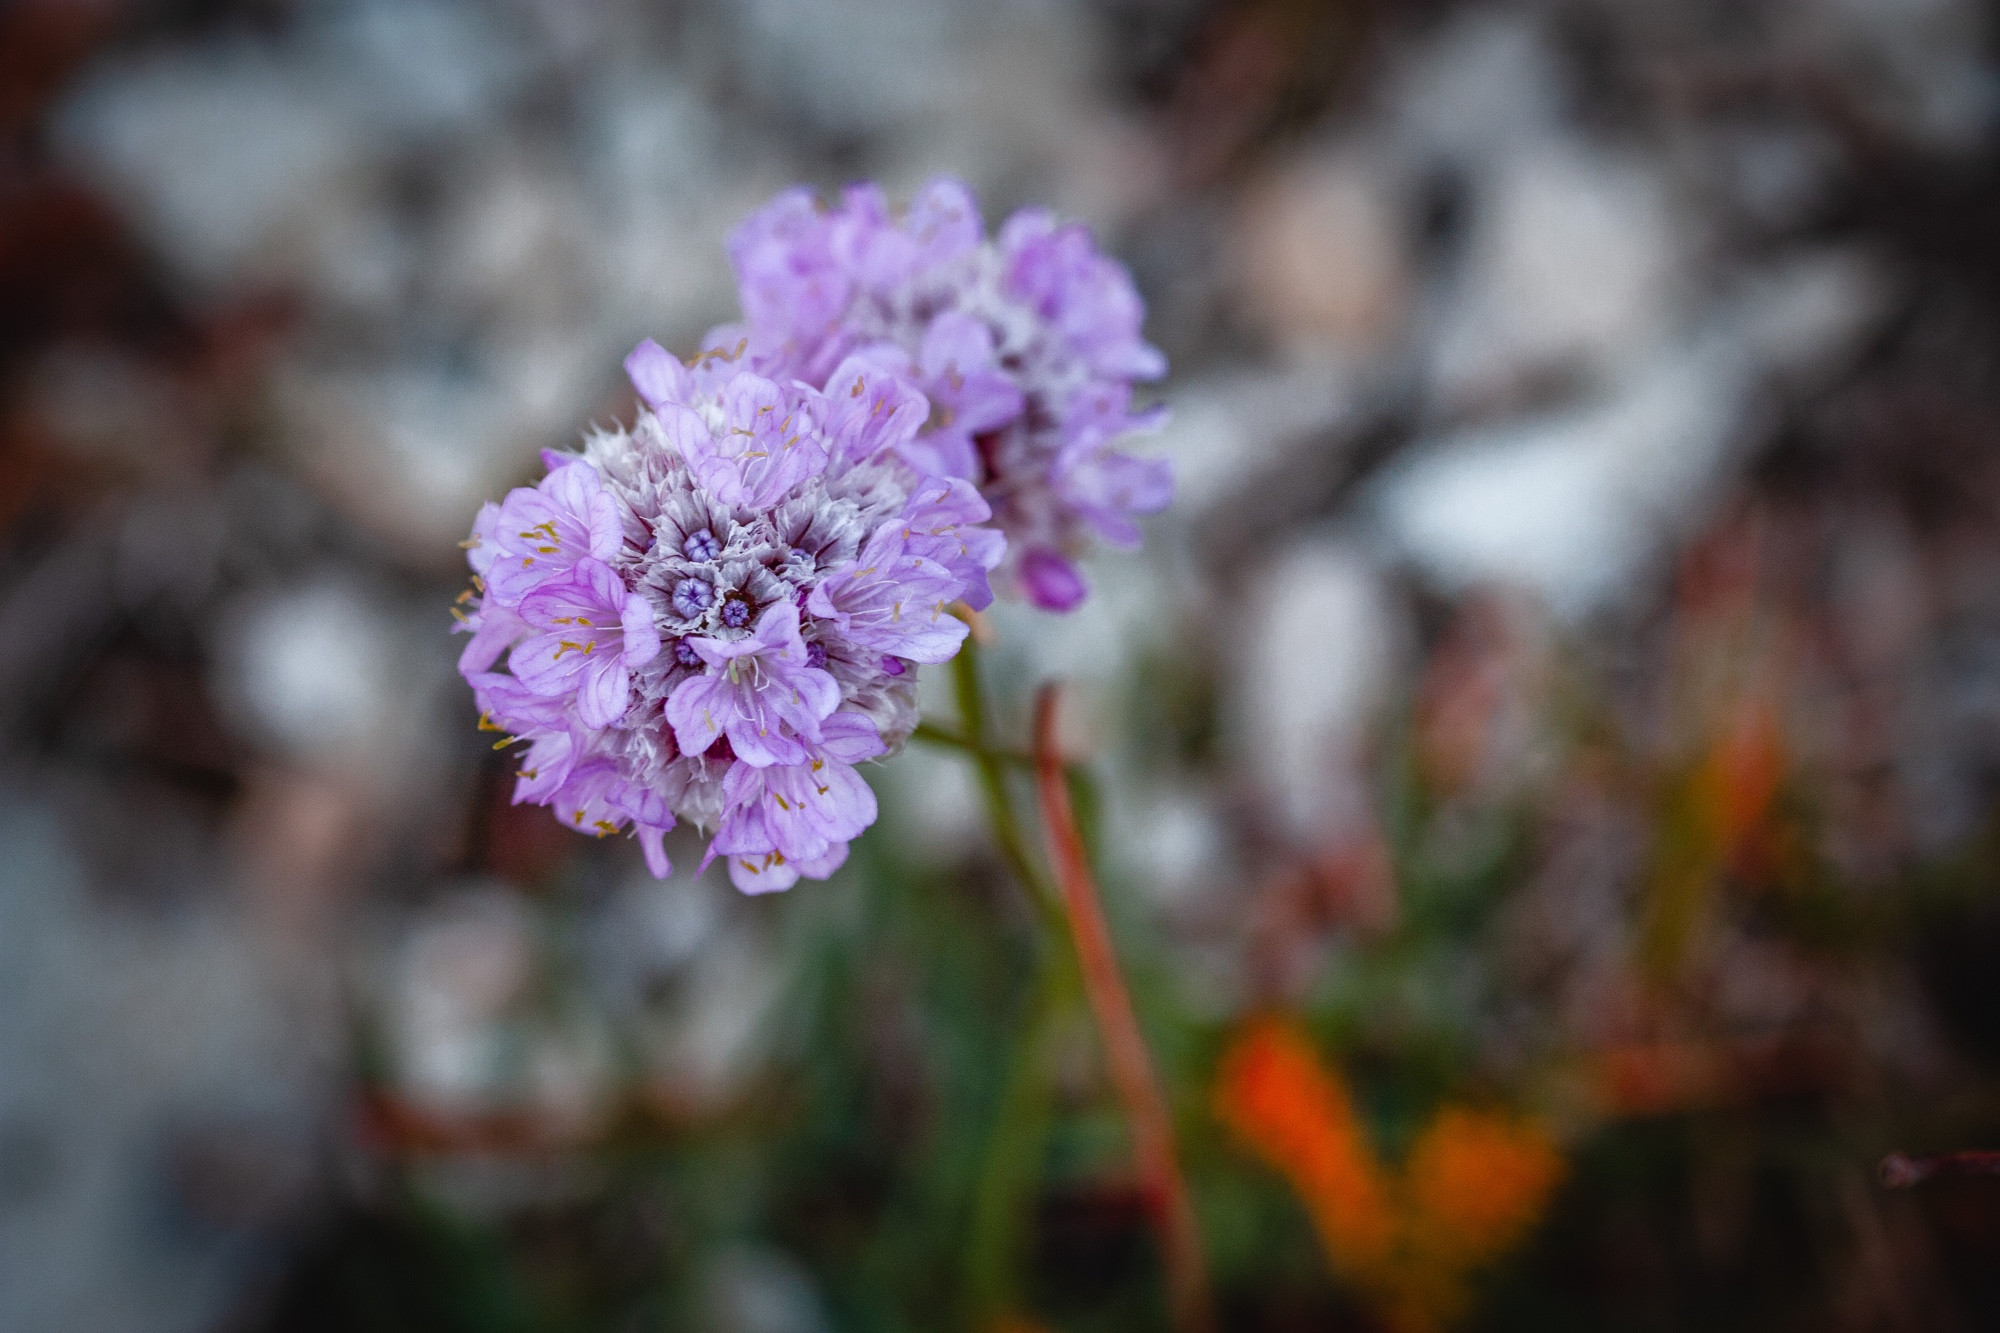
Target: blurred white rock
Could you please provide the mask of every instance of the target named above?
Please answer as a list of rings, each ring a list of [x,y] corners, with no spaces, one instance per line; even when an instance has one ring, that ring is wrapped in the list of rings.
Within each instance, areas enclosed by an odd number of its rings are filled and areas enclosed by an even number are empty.
[[[317,268],[360,278],[351,241],[323,233],[341,231],[386,254],[353,209],[385,206],[376,199],[392,155],[416,139],[474,125],[521,82],[532,59],[488,6],[437,0],[356,0],[317,7],[283,40],[231,39],[107,67],[77,90],[57,120],[60,149],[129,206],[148,238],[182,274],[207,289],[254,281],[293,282]]]
[[[1658,176],[1646,165],[1558,136],[1523,142],[1487,161],[1473,179],[1469,236],[1440,315],[1432,362],[1433,390],[1445,404],[1503,394],[1527,376],[1575,371],[1592,381],[1656,348],[1673,323],[1687,221],[1673,211]]]
[[[812,1276],[798,1261],[778,1250],[761,1246],[737,1245],[711,1256],[702,1275],[698,1333],[824,1333],[830,1326]]]
[[[87,1328],[97,1333],[154,1333],[209,1328],[242,1298],[246,1234],[181,1221],[163,1153],[176,1129],[254,1114],[295,1133],[301,1161],[270,1164],[309,1188],[321,1097],[329,1099],[339,1061],[336,1013],[299,1004],[297,991],[263,951],[249,925],[212,898],[165,915],[110,910],[62,833],[58,812],[0,793],[0,1081],[0,1147],[10,1167],[4,1208],[0,1206],[0,1326],[11,1330]]]
[[[776,105],[797,111],[822,132],[850,135],[875,131],[932,111],[948,93],[953,68],[952,29],[960,7],[917,0],[742,0],[722,10],[739,34],[735,49],[759,94]]]
[[[1382,516],[1394,540],[1433,576],[1454,589],[1492,582],[1537,593],[1559,617],[1579,617],[1633,587],[1664,542],[1696,519],[1723,479],[1750,390],[1767,374],[1806,375],[1851,344],[1879,307],[1882,288],[1872,269],[1851,255],[1805,256],[1748,282],[1697,333],[1683,337],[1592,401],[1528,419],[1459,432],[1417,449],[1382,478],[1377,492]]]
[[[983,806],[971,763],[965,756],[914,742],[900,755],[868,773],[896,816],[896,825],[909,833],[898,845],[898,854],[928,866],[947,865],[963,856],[985,836]],[[948,710],[930,716],[952,716]],[[948,669],[932,668],[942,676]]]
[[[1540,138],[1560,121],[1569,80],[1542,24],[1528,14],[1489,9],[1466,11],[1401,57],[1385,78],[1381,96],[1382,118],[1400,153],[1418,165],[1440,158],[1470,168],[1519,142]]]
[[[783,991],[786,975],[783,958],[759,927],[753,913],[731,911],[723,928],[712,933],[681,975],[678,1000],[648,1025],[638,1044],[648,1076],[662,1095],[677,1106],[712,1111],[734,1098],[762,1061],[773,1007]]]
[[[1241,494],[1246,488],[1264,484],[1302,444],[1331,432],[1354,407],[1357,399],[1354,376],[1339,366],[1314,359],[1287,367],[1240,370],[1175,385],[1167,397],[1173,415],[1156,440],[1142,442],[1140,450],[1162,458],[1174,468],[1175,504],[1154,524],[1163,528],[1195,522],[1213,507]]]
[[[1794,7],[1789,35],[1799,49],[1850,75],[1848,85],[1868,98],[1870,114],[1894,124],[1901,131],[1949,152],[1973,149],[1992,129],[1997,108],[1990,55],[1991,15],[1988,8],[1971,0],[1809,0]]]
[[[1188,904],[1224,876],[1229,833],[1213,802],[1203,794],[1184,790],[1162,790],[1130,802],[1130,809],[1115,798],[1108,822],[1115,846],[1120,847],[1126,870],[1134,877],[1151,902],[1169,909]]]
[[[1370,723],[1393,681],[1392,669],[1402,649],[1402,632],[1374,561],[1349,538],[1307,535],[1282,549],[1251,577],[1240,622],[1223,632],[1232,634],[1238,666],[1226,679],[1225,721],[1228,747],[1261,794],[1278,828],[1315,845],[1337,836],[1362,815],[1366,798],[1356,774]]]
[[[1247,318],[1294,359],[1352,361],[1383,353],[1403,329],[1410,297],[1409,245],[1412,218],[1390,164],[1379,154],[1351,145],[1304,156],[1284,165],[1248,193],[1237,225],[1236,258],[1241,305]]]
[[[462,1114],[490,1110],[499,1099],[510,1045],[505,1023],[526,993],[533,977],[534,947],[526,911],[517,898],[503,891],[491,890],[457,896],[418,923],[402,941],[386,1003],[396,1079],[405,1096],[434,1111]]]
[[[530,472],[537,448],[574,440],[578,422],[556,437],[539,418],[526,417],[506,388],[471,376],[417,363],[364,372],[324,371],[301,366],[279,374],[271,387],[285,448],[299,467],[354,523],[392,543],[407,559],[440,567],[457,559],[456,547],[481,504]]]
[[[316,575],[296,585],[250,592],[223,612],[219,634],[218,694],[225,713],[247,737],[308,768],[348,779],[386,806],[413,799],[440,762],[444,690],[451,685],[451,643],[434,617],[412,615],[384,596],[341,575]]]

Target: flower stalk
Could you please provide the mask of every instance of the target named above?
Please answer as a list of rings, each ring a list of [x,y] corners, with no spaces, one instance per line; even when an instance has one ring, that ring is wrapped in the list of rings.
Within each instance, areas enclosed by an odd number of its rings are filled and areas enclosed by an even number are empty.
[[[1060,686],[1050,682],[1038,692],[1035,709],[1034,746],[1037,791],[1057,883],[1066,907],[1087,998],[1105,1046],[1112,1080],[1132,1130],[1138,1169],[1161,1231],[1174,1327],[1182,1333],[1204,1333],[1213,1328],[1212,1305],[1202,1244],[1189,1193],[1179,1167],[1172,1121],[1120,970],[1077,823],[1056,733]]]

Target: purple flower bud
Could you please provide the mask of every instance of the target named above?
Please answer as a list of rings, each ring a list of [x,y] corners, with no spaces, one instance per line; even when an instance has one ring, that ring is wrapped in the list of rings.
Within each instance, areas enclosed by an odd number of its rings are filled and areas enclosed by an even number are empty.
[[[675,614],[684,619],[693,619],[706,610],[714,601],[714,591],[710,584],[700,578],[686,578],[676,586],[671,596],[670,603]]]
[[[705,528],[689,534],[683,544],[683,553],[689,559],[695,561],[709,561],[715,559],[720,553],[722,547],[714,535]]]
[[[827,660],[827,651],[823,644],[816,641],[806,644],[806,661],[808,666],[817,669],[824,668]]]
[[[675,640],[673,650],[675,661],[684,667],[698,668],[703,665],[701,657],[691,644],[685,639]]]
[[[1022,585],[1032,603],[1046,610],[1065,612],[1075,609],[1086,597],[1088,589],[1080,573],[1071,562],[1056,552],[1045,548],[1032,548],[1021,556],[1019,572]]]
[[[751,609],[748,602],[739,597],[732,596],[725,601],[721,614],[721,618],[725,626],[732,628],[744,628],[751,620]]]
[[[908,668],[902,660],[893,656],[885,655],[881,659],[881,669],[888,675],[892,677],[899,677],[905,674]]]

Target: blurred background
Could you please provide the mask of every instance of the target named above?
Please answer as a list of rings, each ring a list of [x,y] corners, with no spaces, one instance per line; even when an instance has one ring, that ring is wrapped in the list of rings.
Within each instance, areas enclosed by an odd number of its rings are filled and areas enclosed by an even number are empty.
[[[716,876],[650,880],[628,841],[589,842],[508,801],[511,762],[481,738],[447,630],[470,516],[591,422],[632,412],[619,358],[642,335],[685,351],[734,304],[721,241],[746,210],[791,181],[968,179],[989,214],[1040,201],[1091,223],[1149,300],[1180,494],[1139,553],[1097,557],[1092,600],[1068,619],[1001,608],[985,661],[999,733],[1019,745],[1033,685],[1062,676],[1104,894],[1180,1130],[1226,1329],[1974,1329],[2000,1326],[2000,1183],[1877,1184],[1883,1153],[2000,1146],[2000,109],[1991,8],[1968,0],[984,0],[12,0],[0,27],[0,1330],[703,1330],[709,1333],[1160,1328],[1160,1264],[1094,1036],[1074,995],[1040,987],[1035,919],[993,848],[960,758],[916,749],[872,772],[885,813],[838,879],[753,901]]]

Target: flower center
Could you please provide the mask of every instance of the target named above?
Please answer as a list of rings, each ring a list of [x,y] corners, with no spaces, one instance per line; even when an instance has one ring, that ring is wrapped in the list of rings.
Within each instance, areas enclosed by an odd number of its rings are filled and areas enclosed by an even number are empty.
[[[739,596],[732,595],[724,603],[721,614],[721,618],[724,625],[731,628],[743,628],[749,623],[751,616],[751,609],[748,603]]]
[[[702,529],[689,534],[683,543],[683,553],[688,559],[696,561],[707,561],[715,559],[722,549],[719,542],[710,530]]]
[[[676,614],[684,619],[693,619],[709,608],[714,599],[714,590],[706,581],[696,578],[688,578],[679,583],[671,594],[671,604]]]

